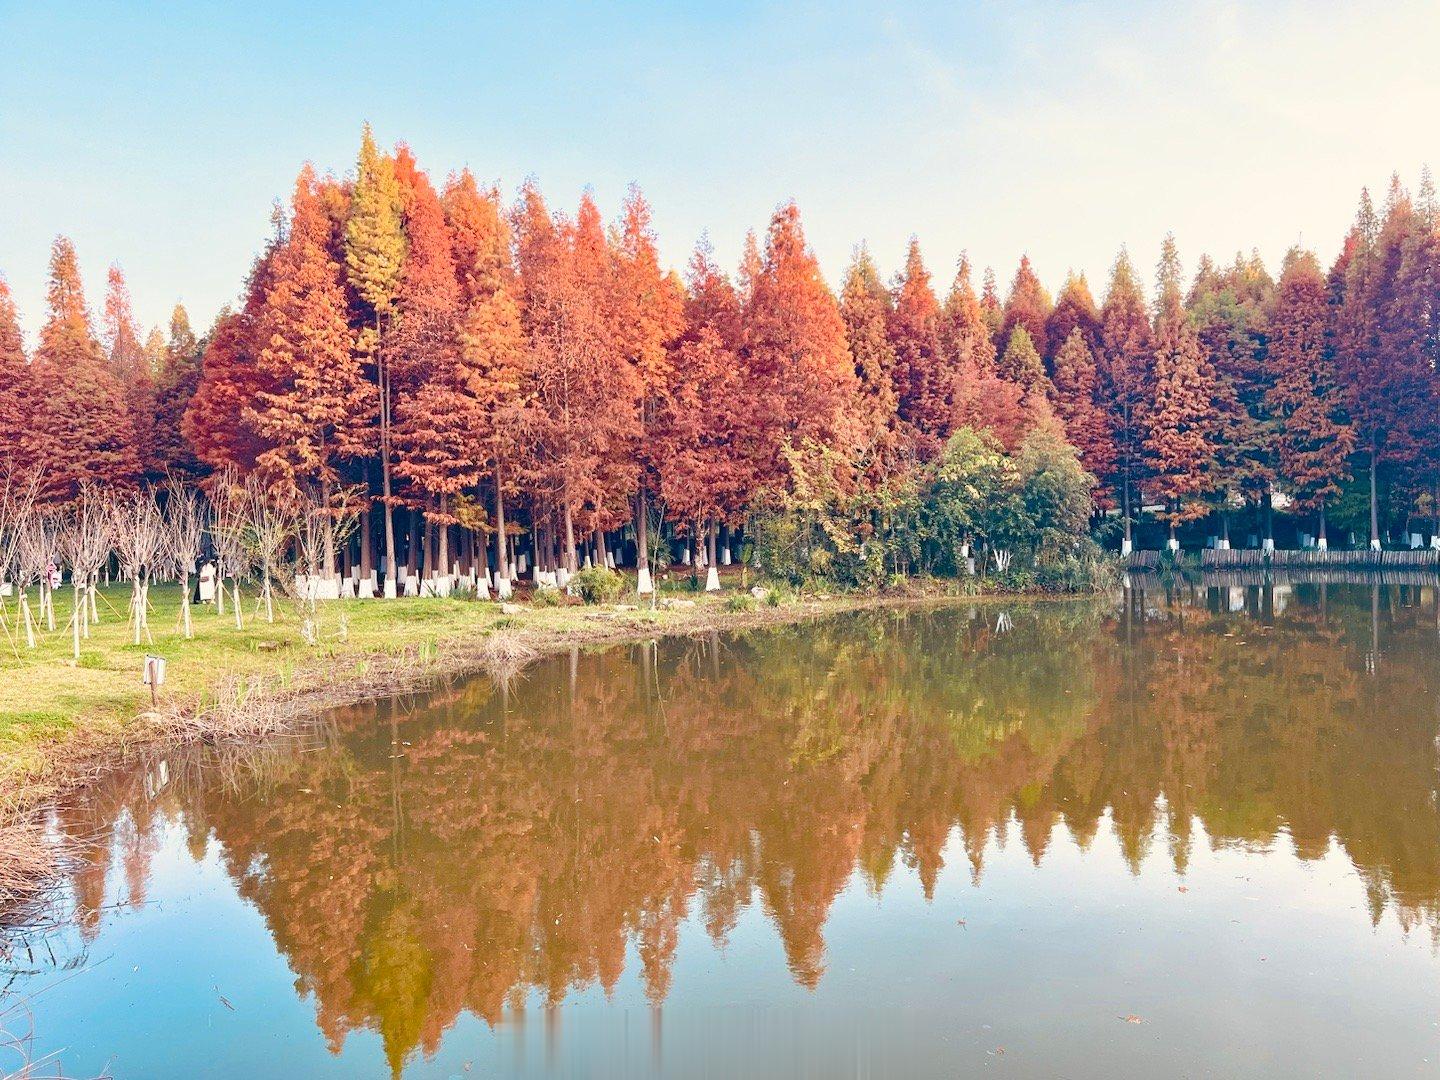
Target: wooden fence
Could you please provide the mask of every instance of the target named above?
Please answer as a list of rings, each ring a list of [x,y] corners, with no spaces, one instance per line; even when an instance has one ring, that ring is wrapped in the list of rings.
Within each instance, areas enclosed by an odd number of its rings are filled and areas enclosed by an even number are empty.
[[[1204,570],[1340,570],[1354,572],[1415,572],[1433,574],[1440,573],[1440,550],[1425,548],[1412,550],[1281,550],[1266,552],[1256,549],[1205,549],[1199,553],[1199,567]],[[1159,568],[1162,553],[1154,550],[1134,551],[1126,561],[1127,569],[1142,572],[1153,571]],[[1181,553],[1180,563],[1196,566],[1193,554]]]
[[[1368,550],[1280,550],[1268,553],[1258,550],[1223,550],[1207,549],[1201,552],[1200,565],[1206,569],[1229,569],[1256,568],[1378,570],[1440,570],[1440,551],[1428,548],[1412,550],[1378,551]]]

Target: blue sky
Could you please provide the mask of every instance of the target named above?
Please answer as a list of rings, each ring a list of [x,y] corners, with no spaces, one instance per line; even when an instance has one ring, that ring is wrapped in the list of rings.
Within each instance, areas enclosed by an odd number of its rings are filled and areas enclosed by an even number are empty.
[[[732,265],[747,227],[760,228],[779,201],[798,199],[812,246],[835,281],[857,240],[867,240],[888,275],[914,232],[943,287],[962,248],[1007,280],[1026,251],[1053,292],[1071,267],[1088,272],[1097,291],[1121,242],[1149,274],[1164,232],[1174,229],[1185,259],[1257,246],[1272,265],[1299,239],[1332,256],[1363,184],[1381,189],[1395,168],[1411,182],[1435,153],[1440,87],[1432,68],[1440,41],[1440,6],[1404,3],[1373,7],[1329,3],[768,5],[235,3],[203,5],[0,3],[0,261],[32,333],[39,326],[48,243],[58,231],[75,239],[96,309],[109,262],[124,266],[142,322],[160,322],[179,298],[202,326],[234,295],[265,233],[271,200],[285,195],[302,161],[342,173],[351,167],[363,119],[387,142],[406,140],[435,175],[465,165],[509,192],[533,173],[554,205],[572,206],[587,185],[610,215],[632,180],[651,198],[666,260],[681,266],[702,229]]]

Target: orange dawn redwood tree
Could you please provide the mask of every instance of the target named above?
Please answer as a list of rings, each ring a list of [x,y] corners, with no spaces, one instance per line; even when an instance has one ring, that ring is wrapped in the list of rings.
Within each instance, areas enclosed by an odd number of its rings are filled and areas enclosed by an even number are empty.
[[[1110,423],[1098,398],[1100,388],[1096,362],[1083,327],[1076,325],[1054,355],[1054,382],[1057,413],[1064,424],[1068,440],[1078,451],[1081,463],[1086,471],[1097,478],[1114,476],[1115,453]],[[1093,493],[1097,508],[1113,508],[1113,496],[1101,480]]]
[[[143,472],[153,481],[159,476],[154,444],[155,404],[155,371],[150,357],[141,341],[139,328],[134,319],[130,292],[121,268],[113,263],[108,270],[103,316],[103,342],[111,370],[122,386],[129,416],[133,446]]]
[[[1004,304],[1002,320],[995,338],[997,351],[1003,351],[1017,327],[1024,327],[1032,344],[1038,349],[1043,348],[1046,341],[1046,324],[1052,310],[1051,299],[1038,278],[1027,255],[1023,254]]]
[[[1316,512],[1318,519],[1317,538],[1323,548],[1327,542],[1325,507],[1349,476],[1348,461],[1354,447],[1354,434],[1345,416],[1345,402],[1328,352],[1326,335],[1328,307],[1327,284],[1318,262],[1312,253],[1291,249],[1281,272],[1278,298],[1272,319],[1269,358],[1276,377],[1269,393],[1269,406],[1278,423],[1277,443],[1279,472],[1288,479],[1291,497],[1298,508]]]
[[[1143,442],[1142,416],[1145,398],[1150,385],[1150,322],[1143,297],[1127,252],[1123,248],[1114,263],[1101,314],[1101,397],[1109,417],[1115,454],[1115,475],[1105,478],[1119,495],[1126,551],[1131,546],[1136,485],[1142,476]]]
[[[908,245],[905,268],[895,287],[889,322],[889,340],[895,357],[894,366],[898,414],[907,437],[920,460],[930,460],[938,454],[949,434],[953,375],[943,362],[940,338],[941,306],[932,288],[930,275],[923,262],[918,240],[912,237]]]
[[[904,450],[897,429],[899,395],[896,351],[888,335],[892,304],[891,297],[867,248],[863,244],[858,246],[843,279],[840,306],[858,383],[860,418],[866,445],[867,472],[877,481],[902,470]]]
[[[8,447],[8,470],[22,474],[30,465],[26,434],[33,408],[31,381],[32,375],[16,308],[8,283],[0,275],[0,447]]]
[[[625,477],[624,459],[634,461],[638,469],[633,485],[634,503],[632,517],[635,526],[640,593],[650,591],[648,497],[659,485],[661,464],[655,452],[660,441],[652,438],[658,418],[674,388],[677,372],[670,346],[681,332],[684,321],[682,288],[661,268],[649,207],[638,187],[630,187],[614,237],[614,344],[626,369],[626,390],[634,396],[632,428],[613,447],[619,457],[607,466],[615,477]],[[714,375],[703,368],[684,371],[684,377],[694,385],[705,375]],[[601,514],[595,522],[602,529],[618,522]],[[692,388],[699,396],[710,392],[701,380]],[[622,488],[611,498],[628,499],[630,490]]]
[[[1161,516],[1169,524],[1172,547],[1178,525],[1204,516],[1210,510],[1204,498],[1211,482],[1209,472],[1212,450],[1210,439],[1214,373],[1204,358],[1196,332],[1183,310],[1179,285],[1180,265],[1172,238],[1168,237],[1162,250],[1154,338],[1151,398],[1143,408],[1144,449],[1155,487],[1166,503]]]
[[[528,358],[510,246],[510,231],[495,188],[482,192],[467,169],[449,179],[442,196],[460,290],[461,324],[459,331],[460,351],[453,378],[442,389],[457,398],[452,405],[457,414],[445,423],[464,429],[454,435],[476,449],[477,465],[488,471],[493,481],[496,589],[503,600],[509,595],[511,554],[508,545],[505,497],[515,487],[510,465],[520,458]]]
[[[42,327],[33,362],[33,396],[31,458],[43,472],[45,497],[64,502],[73,497],[83,480],[123,487],[138,481],[141,471],[123,385],[114,374],[92,329],[73,244],[62,235],[52,245],[46,321]]]
[[[288,233],[276,253],[272,278],[258,322],[258,367],[269,384],[252,407],[255,427],[270,444],[256,462],[277,483],[291,486],[314,485],[320,489],[322,507],[331,508],[333,488],[339,478],[337,463],[362,409],[360,365],[353,348],[340,267],[331,252],[331,229],[321,185],[308,165],[296,181]],[[335,544],[327,539],[322,570],[327,578],[335,577]]]
[[[825,283],[816,260],[805,241],[798,208],[792,201],[777,209],[770,222],[762,259],[748,285],[743,350],[751,377],[753,406],[761,418],[762,459],[775,463],[769,481],[779,480],[783,460],[779,449],[786,443],[799,446],[808,440],[852,451],[858,442],[856,409],[859,387],[837,302]]]

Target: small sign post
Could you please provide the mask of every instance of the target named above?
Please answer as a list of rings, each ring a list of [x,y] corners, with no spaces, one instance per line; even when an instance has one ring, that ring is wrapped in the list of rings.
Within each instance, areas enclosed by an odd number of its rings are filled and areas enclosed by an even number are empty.
[[[164,657],[146,654],[143,672],[143,685],[149,686],[152,700],[152,708],[158,708],[158,688],[165,682],[166,661]]]

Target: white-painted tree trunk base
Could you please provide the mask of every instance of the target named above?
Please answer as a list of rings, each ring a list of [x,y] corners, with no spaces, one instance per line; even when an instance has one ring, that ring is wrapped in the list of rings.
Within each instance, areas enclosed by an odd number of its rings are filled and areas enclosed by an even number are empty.
[[[653,593],[653,584],[650,571],[648,567],[642,567],[638,570],[637,577],[637,593],[640,595],[649,595]]]
[[[1317,538],[1316,546],[1317,550],[1322,552],[1328,550],[1328,540],[1324,537]]]
[[[523,574],[527,572],[528,568],[528,558],[526,554],[522,553],[518,558],[518,570],[519,574]]]
[[[513,594],[513,591],[510,579],[506,577],[497,577],[495,580],[495,592],[498,599],[502,601],[506,601],[510,599]]]
[[[564,567],[559,567],[555,573],[555,587],[562,589],[567,588],[572,574]]]
[[[1275,543],[1273,537],[1267,537],[1262,542],[1262,551],[1265,553],[1275,553]]]
[[[1377,539],[1371,539],[1369,546],[1371,551],[1381,551],[1381,542]]]
[[[358,598],[367,599],[375,598],[377,591],[377,580],[373,571],[369,577],[361,577],[358,581],[356,594]]]
[[[404,596],[409,597],[417,597],[419,593],[420,582],[418,574],[406,574],[404,581]]]
[[[588,570],[593,568],[592,557],[588,554],[586,554],[581,568]]]
[[[1410,546],[1412,550],[1420,549],[1424,544],[1423,535],[1418,533],[1412,533],[1410,536]]]
[[[721,566],[728,566],[732,565],[732,553],[730,548],[727,546],[721,550]]]
[[[1127,557],[1133,553],[1133,546],[1132,541],[1128,539],[1123,539],[1121,547],[1121,555]]]
[[[396,599],[398,594],[396,582],[392,576],[387,576],[383,586],[383,599]]]
[[[1177,538],[1172,537],[1167,540],[1167,548],[1173,553],[1178,553],[1180,549],[1180,544]]]
[[[715,567],[710,567],[707,574],[705,588],[705,592],[711,592],[720,591],[720,585],[718,571]]]
[[[607,550],[606,555],[606,565],[612,571],[617,569],[617,565],[614,553]]]
[[[1228,538],[1221,538],[1217,544],[1217,550],[1231,550],[1231,545]]]
[[[341,583],[340,598],[347,599],[352,599],[356,598],[356,591],[355,578],[346,576]]]
[[[1430,547],[1436,550],[1440,550],[1440,534],[1432,537],[1430,543]]]

